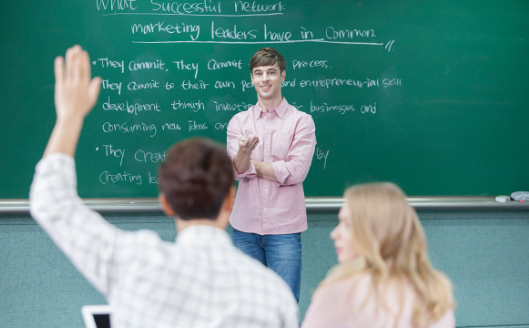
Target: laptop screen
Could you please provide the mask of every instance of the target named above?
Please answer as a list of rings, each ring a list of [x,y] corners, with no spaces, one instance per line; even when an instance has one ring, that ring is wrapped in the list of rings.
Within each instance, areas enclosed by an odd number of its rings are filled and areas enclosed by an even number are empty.
[[[106,305],[88,305],[82,307],[82,313],[83,319],[85,323],[86,328],[111,328],[110,321],[111,310],[110,306]]]
[[[110,314],[95,314],[93,315],[95,323],[95,324],[97,328],[110,328]]]

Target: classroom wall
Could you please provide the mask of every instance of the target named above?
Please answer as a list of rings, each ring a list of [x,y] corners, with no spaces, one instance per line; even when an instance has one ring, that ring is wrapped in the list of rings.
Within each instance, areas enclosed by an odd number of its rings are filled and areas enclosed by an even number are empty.
[[[436,267],[447,273],[454,283],[457,305],[456,318],[458,327],[529,327],[529,211],[516,210],[510,211],[487,210],[475,211],[464,210],[454,211],[438,211],[431,210],[418,212],[428,238],[430,258]],[[80,310],[81,306],[87,304],[102,304],[106,301],[84,279],[28,215],[1,214],[0,219],[0,327],[21,328],[31,327],[48,328],[62,327],[83,328]],[[309,212],[309,230],[302,234],[303,252],[303,270],[300,306],[300,313],[303,318],[309,304],[312,293],[330,267],[336,264],[336,258],[329,234],[336,223],[337,212]],[[157,231],[164,240],[175,240],[175,223],[161,214],[144,213],[140,214],[104,214],[107,219],[121,228],[129,230],[150,229]]]

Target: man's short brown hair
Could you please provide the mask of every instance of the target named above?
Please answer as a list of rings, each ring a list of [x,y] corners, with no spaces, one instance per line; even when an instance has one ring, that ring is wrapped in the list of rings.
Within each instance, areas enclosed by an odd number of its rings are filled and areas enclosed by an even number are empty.
[[[224,200],[233,184],[233,174],[232,163],[224,147],[211,140],[203,138],[193,138],[178,143],[171,149],[159,169],[159,186],[175,213],[183,220],[200,219],[207,219],[216,220]]]
[[[286,70],[286,62],[281,54],[276,50],[272,48],[261,48],[254,54],[250,61],[250,70],[253,74],[253,70],[255,67],[266,66],[272,66],[277,63],[280,69],[280,73]]]

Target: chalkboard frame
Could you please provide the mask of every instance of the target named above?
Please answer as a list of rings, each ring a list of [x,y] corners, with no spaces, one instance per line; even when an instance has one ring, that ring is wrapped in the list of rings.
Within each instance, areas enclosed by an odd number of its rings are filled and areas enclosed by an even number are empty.
[[[503,203],[496,202],[494,196],[462,196],[458,197],[448,196],[429,196],[425,197],[407,197],[408,203],[417,210],[434,209],[442,210],[465,209],[492,209],[509,210],[514,209],[529,210],[529,203],[525,203],[514,201]],[[93,210],[102,213],[146,213],[161,212],[161,206],[157,198],[132,198],[112,199],[88,198],[83,200],[88,207]],[[334,212],[338,211],[344,202],[344,198],[328,197],[305,198],[307,212],[312,212],[325,211]],[[28,199],[12,199],[10,200],[0,200],[0,214],[24,214],[29,213],[30,203]]]

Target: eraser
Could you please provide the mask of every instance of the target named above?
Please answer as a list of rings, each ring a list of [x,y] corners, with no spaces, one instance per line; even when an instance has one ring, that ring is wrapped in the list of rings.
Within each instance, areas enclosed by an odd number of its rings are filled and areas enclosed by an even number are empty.
[[[500,195],[495,198],[496,202],[502,202],[504,203],[510,201],[510,196],[508,196]]]
[[[241,138],[240,136],[240,141],[243,142],[244,142],[248,139],[244,136],[242,136]]]
[[[523,201],[521,200],[528,201],[529,201],[529,192],[525,191],[519,191],[511,194],[512,199],[518,201]]]

